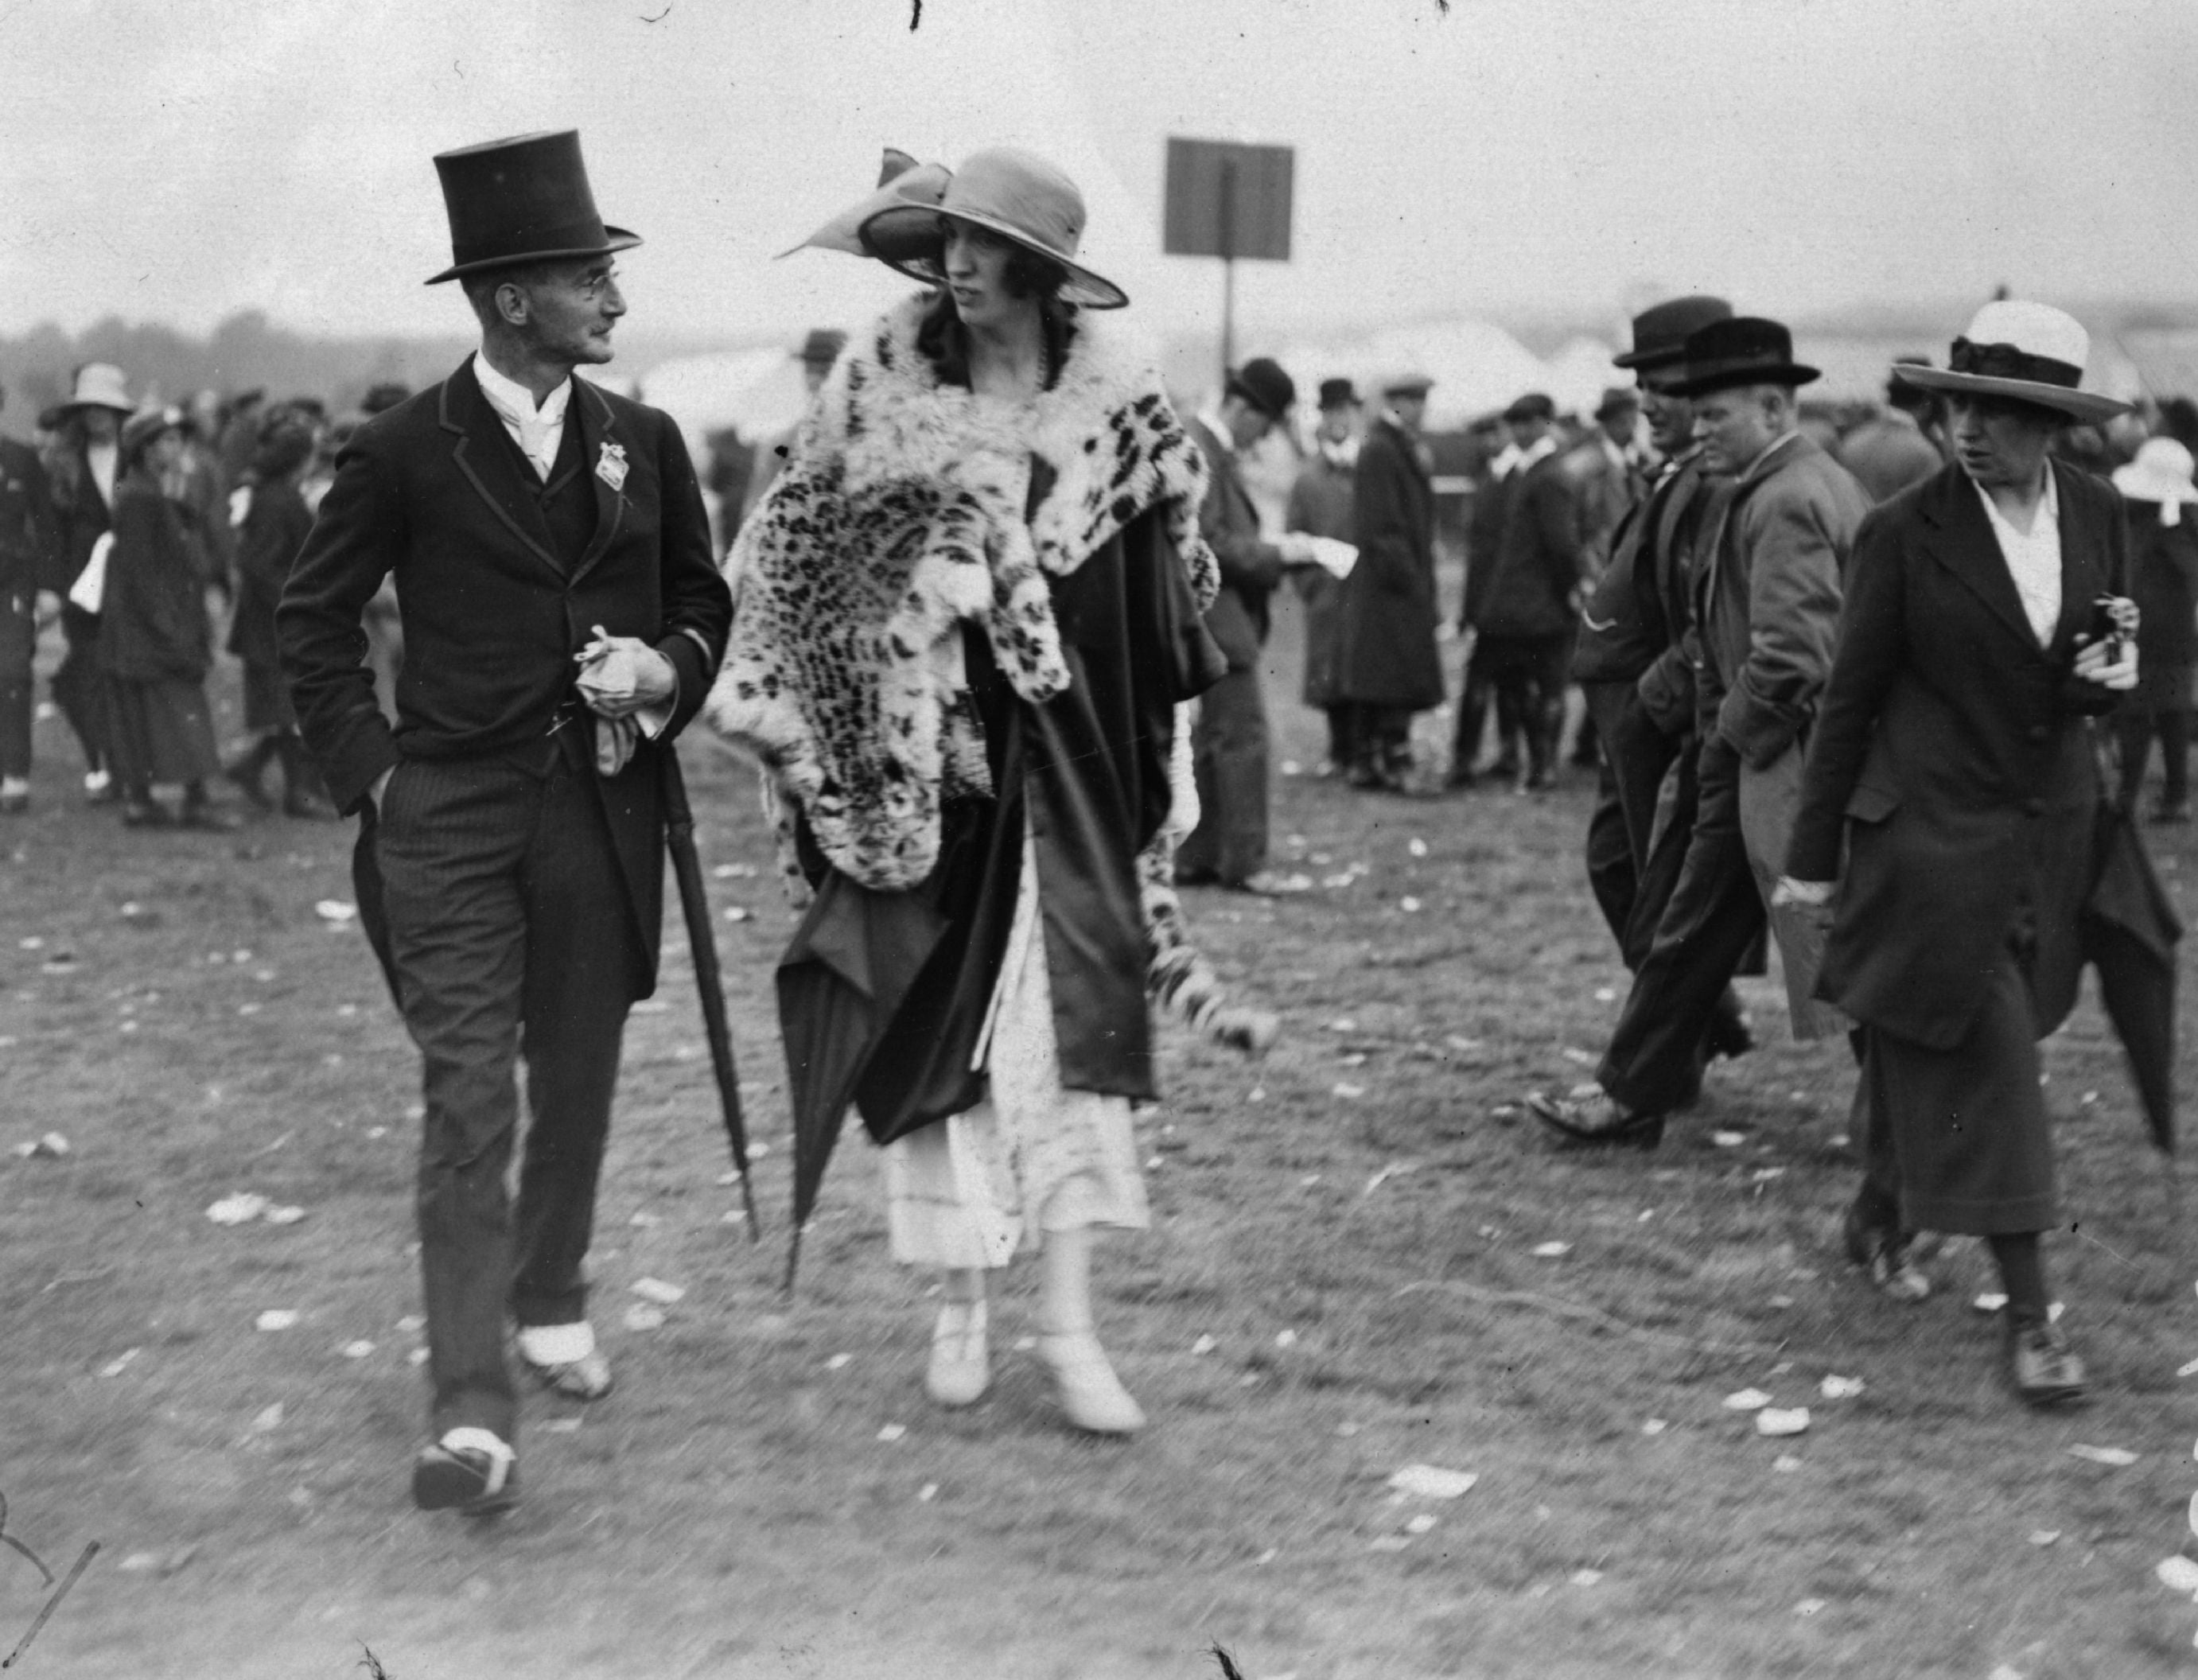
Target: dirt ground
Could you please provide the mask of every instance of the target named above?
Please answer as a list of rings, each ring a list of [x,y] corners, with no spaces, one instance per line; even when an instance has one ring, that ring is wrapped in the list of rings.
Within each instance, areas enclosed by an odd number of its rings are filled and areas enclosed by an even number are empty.
[[[941,1414],[920,1392],[929,1282],[887,1264],[875,1154],[854,1134],[835,1163],[794,1299],[778,1293],[788,1225],[783,1073],[769,1004],[770,967],[788,931],[748,773],[698,743],[689,758],[749,1101],[765,1241],[738,1224],[684,946],[671,934],[662,992],[632,1018],[592,1267],[618,1392],[594,1409],[528,1400],[521,1509],[480,1526],[410,1509],[405,1470],[424,1427],[411,1215],[417,1066],[357,929],[316,910],[349,898],[350,825],[255,817],[235,835],[134,834],[81,804],[72,748],[44,721],[33,813],[0,826],[0,1468],[5,1531],[59,1577],[93,1540],[101,1549],[15,1667],[27,1676],[1166,1677],[1216,1675],[1216,1641],[1256,1680],[1410,1680],[1417,1676],[2139,1676],[2189,1671],[2198,1613],[2153,1572],[2189,1536],[2198,1305],[2116,1047],[2090,1001],[2044,1049],[2071,1221],[2049,1253],[2096,1398],[2080,1411],[2029,1416],[2000,1386],[1984,1255],[1950,1247],[1929,1303],[1894,1308],[1861,1285],[1837,1251],[1836,1212],[1854,1183],[1845,1046],[1793,1043],[1769,980],[1746,983],[1764,1045],[1727,1065],[1653,1156],[1558,1157],[1522,1117],[1525,1090],[1586,1078],[1625,985],[1579,861],[1591,785],[1579,771],[1555,796],[1369,799],[1303,773],[1276,780],[1276,857],[1315,887],[1276,902],[1192,894],[1197,935],[1239,992],[1282,1011],[1287,1036],[1262,1064],[1170,1034],[1164,1105],[1142,1120],[1155,1224],[1102,1253],[1102,1330],[1154,1423],[1135,1443],[1096,1443],[1066,1431],[1029,1352],[1031,1278],[1018,1268],[997,1311],[1000,1379],[977,1409]],[[1297,706],[1294,619],[1273,649],[1278,761],[1311,770],[1317,721]],[[51,1596],[32,1560],[0,1548],[0,1645],[13,1646]],[[1811,1413],[1806,1433],[1769,1439],[1724,1398],[1750,1386]],[[1451,1499],[1392,1490],[1412,1464],[1478,1478]],[[304,1215],[217,1224],[208,1207],[242,1191]],[[684,1288],[654,1328],[626,1324],[644,1277]],[[2152,831],[2172,883],[2198,869],[2189,830]],[[51,1131],[66,1155],[13,1153]]]

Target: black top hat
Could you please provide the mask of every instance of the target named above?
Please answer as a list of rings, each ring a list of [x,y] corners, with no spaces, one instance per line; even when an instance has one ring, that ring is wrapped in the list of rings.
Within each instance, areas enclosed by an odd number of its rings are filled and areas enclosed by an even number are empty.
[[[1280,420],[1295,401],[1294,382],[1277,363],[1267,358],[1256,358],[1247,363],[1228,377],[1224,394],[1239,396],[1271,420]]]
[[[1352,383],[1348,378],[1332,378],[1322,381],[1318,391],[1318,407],[1323,410],[1356,404],[1358,400]]]
[[[1790,332],[1783,324],[1762,317],[1736,317],[1711,323],[1689,336],[1684,344],[1684,369],[1671,386],[1675,394],[1692,398],[1740,386],[1780,385],[1793,388],[1819,378],[1818,369],[1794,362]]]
[[[1555,410],[1553,399],[1544,393],[1530,392],[1519,397],[1505,410],[1502,417],[1506,422],[1517,422],[1532,420],[1555,421]]]
[[[1694,294],[1658,303],[1633,317],[1631,327],[1633,349],[1612,359],[1617,367],[1637,369],[1655,368],[1682,361],[1687,338],[1707,325],[1733,318],[1734,310],[1725,299],[1704,294]]]
[[[600,256],[640,245],[638,235],[603,223],[596,209],[575,130],[503,138],[438,154],[433,158],[444,193],[452,240],[452,264],[429,279],[428,285],[527,261]]]

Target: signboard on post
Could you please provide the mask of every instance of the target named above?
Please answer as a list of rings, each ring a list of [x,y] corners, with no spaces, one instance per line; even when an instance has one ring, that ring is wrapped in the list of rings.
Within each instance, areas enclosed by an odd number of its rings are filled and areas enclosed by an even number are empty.
[[[1170,137],[1166,145],[1163,248],[1166,254],[1220,257],[1225,267],[1222,358],[1224,378],[1233,359],[1233,267],[1236,259],[1286,261],[1290,259],[1294,151],[1288,146],[1247,144]]]

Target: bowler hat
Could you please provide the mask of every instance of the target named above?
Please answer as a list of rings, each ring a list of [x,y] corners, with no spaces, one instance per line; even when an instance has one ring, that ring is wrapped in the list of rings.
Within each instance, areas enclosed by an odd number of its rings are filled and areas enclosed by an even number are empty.
[[[829,219],[805,240],[777,255],[782,258],[808,247],[844,252],[858,256],[870,254],[861,239],[861,230],[869,220],[884,209],[904,206],[925,206],[935,211],[952,177],[942,163],[920,163],[905,153],[889,147],[885,151],[876,189],[860,202]]]
[[[2112,398],[2078,390],[2088,358],[2089,334],[2073,317],[2053,306],[2021,300],[1998,300],[1983,305],[1972,318],[1966,334],[1954,340],[1947,369],[1903,364],[1893,367],[1893,377],[1918,388],[2002,397],[2049,408],[2080,424],[2100,421],[2129,411],[2131,404]]]
[[[1544,393],[1529,392],[1516,398],[1504,411],[1502,417],[1507,422],[1521,422],[1534,420],[1550,421],[1555,418],[1555,410],[1553,399]]]
[[[1295,401],[1295,385],[1285,371],[1271,358],[1255,357],[1228,376],[1224,393],[1239,397],[1272,421],[1279,421]]]
[[[1322,381],[1318,389],[1318,407],[1323,410],[1353,405],[1358,401],[1352,381],[1346,378],[1331,378]]]
[[[125,378],[121,369],[113,364],[95,362],[84,364],[76,370],[71,397],[58,406],[63,414],[76,409],[92,407],[106,408],[125,415],[136,413],[137,405],[127,395]]]
[[[809,330],[797,357],[804,364],[829,367],[836,361],[847,340],[847,334],[842,330],[819,328]]]
[[[1683,346],[1683,369],[1670,386],[1674,394],[1691,398],[1741,386],[1774,385],[1794,387],[1818,379],[1819,370],[1794,361],[1790,331],[1782,324],[1767,318],[1736,317],[1712,322],[1689,335]]]
[[[1734,312],[1731,305],[1723,299],[1706,294],[1693,294],[1658,303],[1634,317],[1631,324],[1632,350],[1612,358],[1615,366],[1631,369],[1647,369],[1678,363],[1683,358],[1685,342],[1693,333],[1714,322],[1732,319]]]
[[[869,215],[858,231],[864,248],[892,268],[932,285],[944,284],[942,218],[949,217],[990,230],[1060,265],[1067,276],[1059,294],[1064,300],[1093,308],[1124,307],[1129,299],[1120,288],[1075,261],[1086,220],[1081,194],[1067,174],[1034,154],[1010,148],[993,148],[974,154],[956,171],[935,206],[894,203]]]
[[[425,282],[430,284],[529,261],[596,257],[640,245],[639,235],[602,222],[586,176],[577,131],[567,130],[501,139],[437,154],[433,159],[444,195],[452,241],[452,264]]]

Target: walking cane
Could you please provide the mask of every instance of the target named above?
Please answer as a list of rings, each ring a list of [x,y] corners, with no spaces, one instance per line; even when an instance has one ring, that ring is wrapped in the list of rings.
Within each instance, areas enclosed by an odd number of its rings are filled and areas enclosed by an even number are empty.
[[[660,755],[666,841],[680,896],[724,1122],[738,1177],[751,1242],[760,1241],[759,1224],[749,1177],[744,1122],[710,911],[694,840],[694,819],[677,753],[667,746]]]

